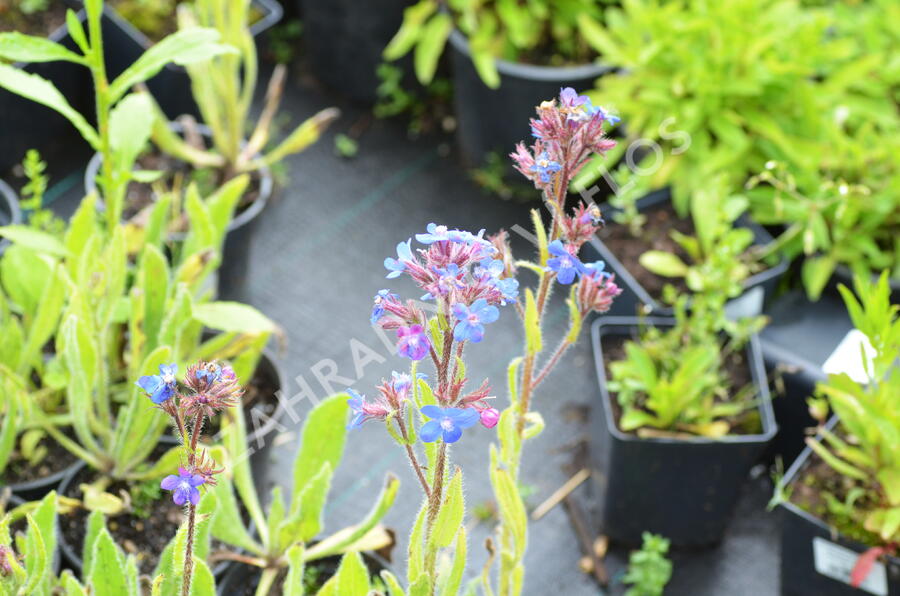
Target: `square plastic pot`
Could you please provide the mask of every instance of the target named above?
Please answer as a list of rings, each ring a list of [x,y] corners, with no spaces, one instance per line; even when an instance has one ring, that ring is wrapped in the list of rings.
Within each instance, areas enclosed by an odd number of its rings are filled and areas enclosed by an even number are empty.
[[[672,318],[649,317],[641,320],[631,317],[603,317],[592,324],[592,342],[600,393],[600,406],[592,418],[591,457],[595,471],[592,476],[603,499],[600,532],[614,541],[628,545],[640,545],[643,531],[663,534],[674,546],[699,547],[718,543],[724,534],[749,471],[757,462],[777,431],[771,404],[758,339],[752,337],[745,351],[753,383],[757,387],[758,408],[762,429],[759,434],[726,436],[716,440],[700,437],[687,439],[665,438],[643,438],[621,431],[617,426],[612,399],[607,388],[602,339],[610,336],[633,337],[641,324],[665,327],[675,324]]]
[[[781,519],[781,596],[900,596],[900,559],[893,556],[883,557],[874,567],[860,588],[854,588],[849,585],[849,576],[857,557],[867,550],[866,546],[843,536],[820,519],[790,502],[783,502],[778,506]],[[799,481],[799,476],[814,455],[807,446],[785,475],[784,483],[789,486],[792,482]],[[834,418],[829,425],[835,424]]]
[[[825,294],[816,302],[809,301],[801,291],[792,291],[774,300],[766,311],[771,323],[760,332],[760,343],[769,375],[783,391],[775,396],[772,402],[779,429],[778,434],[773,442],[770,457],[779,456],[787,463],[793,462],[805,448],[806,430],[817,423],[808,413],[807,398],[813,395],[816,384],[827,379],[823,366],[853,326],[841,300],[833,295]]]
[[[164,113],[171,121],[183,114],[188,114],[200,119],[199,109],[193,98],[190,79],[185,68],[170,62],[154,77],[145,83]],[[114,30],[107,37],[108,54],[107,62],[116,68],[126,68],[155,43],[112,9],[108,11]],[[250,26],[250,31],[257,40],[259,36],[280,21],[283,13],[281,5],[275,0],[252,0],[252,6],[261,13],[261,18]]]
[[[607,270],[615,273],[617,282],[623,291],[615,300],[609,314],[616,316],[633,316],[639,313],[654,314],[668,316],[673,313],[673,309],[656,301],[598,236],[594,236],[582,249],[584,261],[602,260],[606,263]],[[745,315],[758,314],[764,302],[773,295],[779,281],[788,268],[788,261],[783,257],[779,262],[747,278],[744,283],[744,294],[731,302],[737,306],[742,297],[747,300],[746,304],[740,306]],[[637,201],[638,210],[644,212],[665,204],[671,202],[671,190],[667,187],[647,194]],[[737,226],[749,229],[754,233],[754,245],[764,246],[773,242],[773,238],[764,228],[742,216],[736,223]],[[603,204],[601,210],[609,225],[619,225],[612,222],[612,216],[619,211],[609,204]]]

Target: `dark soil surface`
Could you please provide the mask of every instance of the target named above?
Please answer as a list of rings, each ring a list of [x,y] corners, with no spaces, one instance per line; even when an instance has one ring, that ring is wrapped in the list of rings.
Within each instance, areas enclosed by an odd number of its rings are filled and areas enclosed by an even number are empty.
[[[41,442],[42,446],[46,447],[48,451],[46,455],[38,464],[33,466],[20,455],[18,451],[13,451],[6,468],[0,478],[0,486],[18,484],[38,480],[62,471],[77,462],[78,458],[62,447],[55,440],[47,439]]]
[[[245,417],[245,425],[248,435],[253,433],[257,426],[261,426],[274,416],[278,406],[278,400],[274,392],[280,389],[278,380],[273,376],[256,373],[246,388],[242,400]],[[218,419],[214,419],[206,426],[206,434],[213,437],[219,432],[221,425]]]
[[[679,218],[670,203],[667,202],[643,212],[647,219],[640,236],[633,236],[625,225],[614,225],[606,227],[600,234],[601,239],[637,281],[657,302],[661,302],[663,286],[670,283],[681,293],[688,290],[682,278],[667,278],[656,275],[643,267],[639,262],[640,255],[650,250],[657,250],[674,254],[687,262],[687,254],[671,237],[671,232],[675,231],[688,235],[694,234],[694,226],[691,218]]]
[[[45,37],[66,23],[65,22],[66,6],[64,2],[57,0],[48,3],[48,9],[31,14],[23,14],[11,0],[0,0],[0,32],[18,31],[26,34]]]
[[[725,363],[726,369],[729,379],[729,386],[734,390],[738,390],[752,383],[752,377],[744,351],[740,350],[732,354]],[[630,338],[625,336],[605,336],[602,340],[602,350],[607,380],[612,377],[610,366],[612,362],[624,360],[626,356],[625,345],[628,340],[638,340],[638,335]],[[727,419],[731,426],[732,430],[731,434],[755,434],[759,432],[760,424],[757,408],[751,408],[737,417]],[[613,407],[617,425],[622,413],[615,393],[610,392],[610,396]]]
[[[305,593],[314,594],[336,573],[342,557],[329,557],[306,564],[304,571],[304,583]],[[230,575],[230,582],[223,587],[227,588],[229,596],[254,596],[261,576],[261,571],[243,565],[242,572]],[[287,575],[287,569],[279,574],[272,587],[271,594],[282,594]],[[380,573],[380,566],[365,556],[363,559],[372,574]]]
[[[790,493],[788,498],[791,502],[820,519],[830,526],[837,529],[845,536],[869,546],[876,546],[882,544],[876,536],[846,518],[840,519],[828,510],[825,494],[830,494],[843,503],[849,491],[859,484],[853,480],[838,473],[813,453],[789,487]],[[865,499],[864,496],[858,503]]]
[[[157,201],[157,194],[154,188],[160,187],[168,190],[174,188],[185,189],[192,182],[197,182],[201,197],[206,198],[211,194],[224,182],[221,172],[208,169],[195,170],[188,164],[164,154],[154,147],[151,151],[140,157],[136,166],[140,169],[166,172],[163,177],[151,184],[132,181],[128,186],[123,213],[123,219],[142,225],[149,215],[149,208]],[[259,197],[260,180],[258,173],[252,173],[250,187],[239,202],[237,208],[237,213],[242,212]],[[188,223],[187,217],[183,214],[171,223],[169,231],[175,233],[187,231]]]

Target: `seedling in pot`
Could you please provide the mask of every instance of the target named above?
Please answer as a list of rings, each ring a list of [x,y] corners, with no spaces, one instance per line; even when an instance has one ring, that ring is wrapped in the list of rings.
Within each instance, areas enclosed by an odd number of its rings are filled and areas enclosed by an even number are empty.
[[[662,596],[665,587],[672,575],[672,562],[666,558],[669,548],[669,540],[659,535],[646,532],[642,536],[643,543],[641,549],[633,552],[629,556],[629,566],[623,582],[632,586],[625,592],[625,596]]]
[[[519,4],[511,2],[484,2],[472,0],[421,0],[405,10],[401,27],[384,51],[384,58],[392,62],[414,50],[416,77],[425,85],[432,80],[449,35],[455,27],[468,37],[474,66],[485,85],[492,88],[500,87],[500,78],[494,59],[559,65],[589,63],[595,55],[585,40],[590,30],[598,28],[603,16],[603,2],[580,0],[570,3],[548,0]]]
[[[869,347],[861,347],[860,356],[868,381],[860,384],[845,373],[831,376],[817,387],[816,397],[810,400],[810,410],[820,421],[818,437],[807,439],[807,444],[828,468],[814,468],[802,476],[802,486],[795,484],[789,498],[847,536],[870,547],[859,558],[851,577],[852,585],[860,586],[876,559],[886,554],[895,554],[900,543],[900,411],[896,397],[900,394],[900,366],[896,360],[900,349],[900,306],[891,304],[887,271],[874,284],[866,277],[856,277],[853,282],[857,297],[844,285],[839,288],[854,324],[867,338]],[[834,429],[824,424],[830,408],[839,419]]]
[[[197,27],[213,29],[220,33],[222,42],[232,50],[212,57],[203,64],[186,64],[192,84],[194,99],[199,107],[204,123],[211,131],[212,147],[208,149],[192,141],[200,135],[188,126],[184,139],[172,131],[158,107],[154,111],[159,115],[153,127],[153,140],[164,153],[188,163],[196,169],[214,169],[218,174],[218,183],[223,183],[242,173],[252,173],[277,164],[288,156],[301,152],[317,141],[322,132],[340,113],[334,108],[325,109],[300,124],[282,141],[267,150],[273,122],[277,114],[285,83],[286,67],[280,63],[275,69],[269,83],[263,109],[249,138],[244,137],[249,127],[249,116],[256,87],[258,67],[256,49],[248,22],[250,0],[196,0],[189,5],[181,4],[178,15],[180,32],[195,31]]]

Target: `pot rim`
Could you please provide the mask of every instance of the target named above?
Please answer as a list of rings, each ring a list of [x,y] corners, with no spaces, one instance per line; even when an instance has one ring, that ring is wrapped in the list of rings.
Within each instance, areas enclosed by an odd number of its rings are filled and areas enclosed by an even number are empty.
[[[843,263],[839,263],[835,266],[835,270],[832,278],[834,281],[843,283],[852,289],[854,275],[850,267]],[[896,293],[900,293],[900,278],[889,276],[888,279],[890,289],[892,294]],[[879,274],[872,272],[870,275],[870,281],[875,284],[879,278]]]
[[[820,518],[805,510],[788,500],[783,500],[778,502],[778,507],[799,517],[831,536],[838,536],[843,546],[849,546],[861,553],[869,549],[870,547],[844,535]],[[788,486],[796,480],[801,470],[814,455],[811,448],[807,446],[790,466],[775,489],[780,489]],[[833,430],[840,420],[835,413],[826,423],[826,430]],[[884,555],[895,565],[900,565],[900,557],[893,555]],[[817,433],[816,438],[821,439],[822,433]]]
[[[22,224],[22,214],[17,195],[13,189],[2,179],[0,179],[0,196],[8,211],[10,220],[8,225]],[[7,237],[0,239],[0,254],[12,243]]]
[[[611,264],[616,270],[617,277],[622,280],[637,296],[643,307],[644,312],[670,317],[674,312],[673,308],[661,304],[654,298],[648,292],[598,236],[594,235],[588,240],[593,248],[602,255],[604,261]],[[744,292],[730,301],[738,300],[753,288],[760,286],[771,279],[780,277],[787,271],[789,264],[787,257],[782,254],[778,262],[748,277],[742,284]],[[665,187],[651,191],[637,200],[638,210],[642,211],[671,200],[671,187]],[[756,238],[762,239],[764,242],[753,244],[767,246],[776,240],[764,228],[744,215],[736,221],[734,225],[751,230]],[[604,214],[613,214],[620,210],[606,202],[599,207]]]
[[[260,214],[272,197],[274,188],[274,180],[269,166],[263,166],[258,169],[259,177],[259,196],[250,206],[232,218],[226,229],[226,233],[240,228],[248,224]],[[96,177],[102,162],[102,156],[100,152],[96,152],[88,163],[84,176],[84,189],[86,195],[96,191]],[[183,242],[188,234],[184,232],[168,233],[167,240],[174,242]],[[197,129],[205,138],[212,138],[211,128],[203,124],[198,124]],[[177,121],[168,123],[169,128],[175,132],[180,133],[184,132],[184,126]],[[105,209],[105,205],[98,201],[97,210]]]
[[[13,484],[3,485],[9,488],[15,497],[19,493],[23,493],[45,489],[49,492],[60,487],[71,470],[78,466],[83,461],[76,458],[76,461],[61,470],[47,476],[31,481]]]
[[[283,9],[280,3],[275,0],[252,0],[252,4],[262,8],[263,17],[249,27],[250,31],[254,38],[271,28],[283,18]],[[107,15],[115,24],[121,30],[145,51],[156,44],[141,31],[110,7]],[[170,62],[165,65],[163,69],[179,72],[186,72],[186,68]]]
[[[600,63],[592,63],[570,66],[548,66],[514,62],[495,57],[494,61],[500,74],[512,77],[548,82],[557,81],[561,83],[570,80],[598,77],[615,70],[615,67]],[[468,38],[461,31],[454,27],[449,36],[449,40],[453,47],[471,60]]]
[[[602,406],[607,413],[606,420],[607,429],[616,440],[628,442],[649,442],[674,445],[679,444],[746,444],[767,443],[777,434],[777,424],[775,419],[758,337],[752,334],[746,348],[751,377],[756,389],[762,432],[754,434],[729,435],[716,439],[702,437],[680,438],[657,437],[643,438],[620,430],[615,420],[612,405],[612,399],[607,388],[607,381],[602,352],[601,340],[606,331],[612,328],[630,329],[638,327],[643,323],[655,326],[673,326],[675,318],[655,316],[643,317],[608,316],[596,318],[591,327],[591,335],[596,373],[601,395]]]

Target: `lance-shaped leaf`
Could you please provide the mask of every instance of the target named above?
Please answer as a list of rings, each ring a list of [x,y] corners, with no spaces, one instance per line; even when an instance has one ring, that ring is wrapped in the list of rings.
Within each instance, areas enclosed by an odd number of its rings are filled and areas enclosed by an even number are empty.
[[[283,141],[263,156],[262,163],[268,166],[274,165],[289,155],[299,153],[317,141],[323,132],[341,113],[335,108],[326,108],[308,119],[300,125]]]
[[[64,61],[85,64],[84,58],[67,49],[62,45],[47,38],[28,35],[17,32],[0,33],[0,57],[11,62],[19,62],[34,63],[60,61]]]
[[[303,554],[303,546],[298,543],[289,549],[287,553],[288,567],[288,573],[284,585],[284,596],[304,596],[304,586],[303,581],[305,568]]]
[[[455,550],[453,554],[453,564],[449,571],[448,575],[442,578],[443,582],[441,589],[442,596],[456,596],[459,592],[466,565],[467,551],[466,531],[464,526],[461,526],[457,534]]]
[[[421,83],[426,85],[432,81],[438,62],[446,44],[447,39],[453,29],[452,17],[447,12],[439,12],[429,19],[422,28],[421,34],[415,48],[414,57],[414,66],[417,78]]]
[[[462,487],[462,475],[461,470],[457,468],[446,490],[445,498],[439,509],[430,535],[430,539],[434,547],[442,548],[450,545],[453,541],[463,522],[464,516],[464,499]]]
[[[335,577],[336,581],[336,594],[343,596],[368,596],[370,588],[369,573],[368,569],[359,554],[355,552],[351,552],[344,555]]]
[[[419,2],[404,9],[403,20],[400,27],[383,51],[382,55],[385,60],[390,61],[396,60],[409,52],[421,37],[424,23],[438,8],[436,0],[420,0]]]
[[[343,454],[346,437],[346,429],[349,395],[341,393],[327,398],[310,411],[303,426],[300,448],[294,462],[294,485],[291,498],[292,502],[301,494],[303,490],[322,469],[323,464],[328,463],[332,470],[336,469]]]
[[[123,555],[113,540],[107,529],[103,528],[100,532],[94,544],[93,551],[93,562],[90,574],[87,579],[89,585],[93,590],[94,596],[121,596],[135,593],[135,586],[129,587],[126,577],[126,572]]]
[[[110,141],[115,170],[121,175],[129,175],[138,156],[145,148],[149,140],[155,116],[148,93],[130,93],[111,110],[109,126]]]
[[[526,337],[526,351],[531,355],[537,355],[542,349],[542,334],[540,322],[540,316],[534,295],[529,287],[526,291],[526,301],[524,321],[524,325]]]
[[[11,92],[53,109],[69,120],[76,128],[85,140],[96,150],[100,150],[99,138],[96,132],[88,123],[86,119],[71,106],[59,90],[50,82],[36,74],[30,74],[9,65],[0,64],[0,87],[4,88]]]

